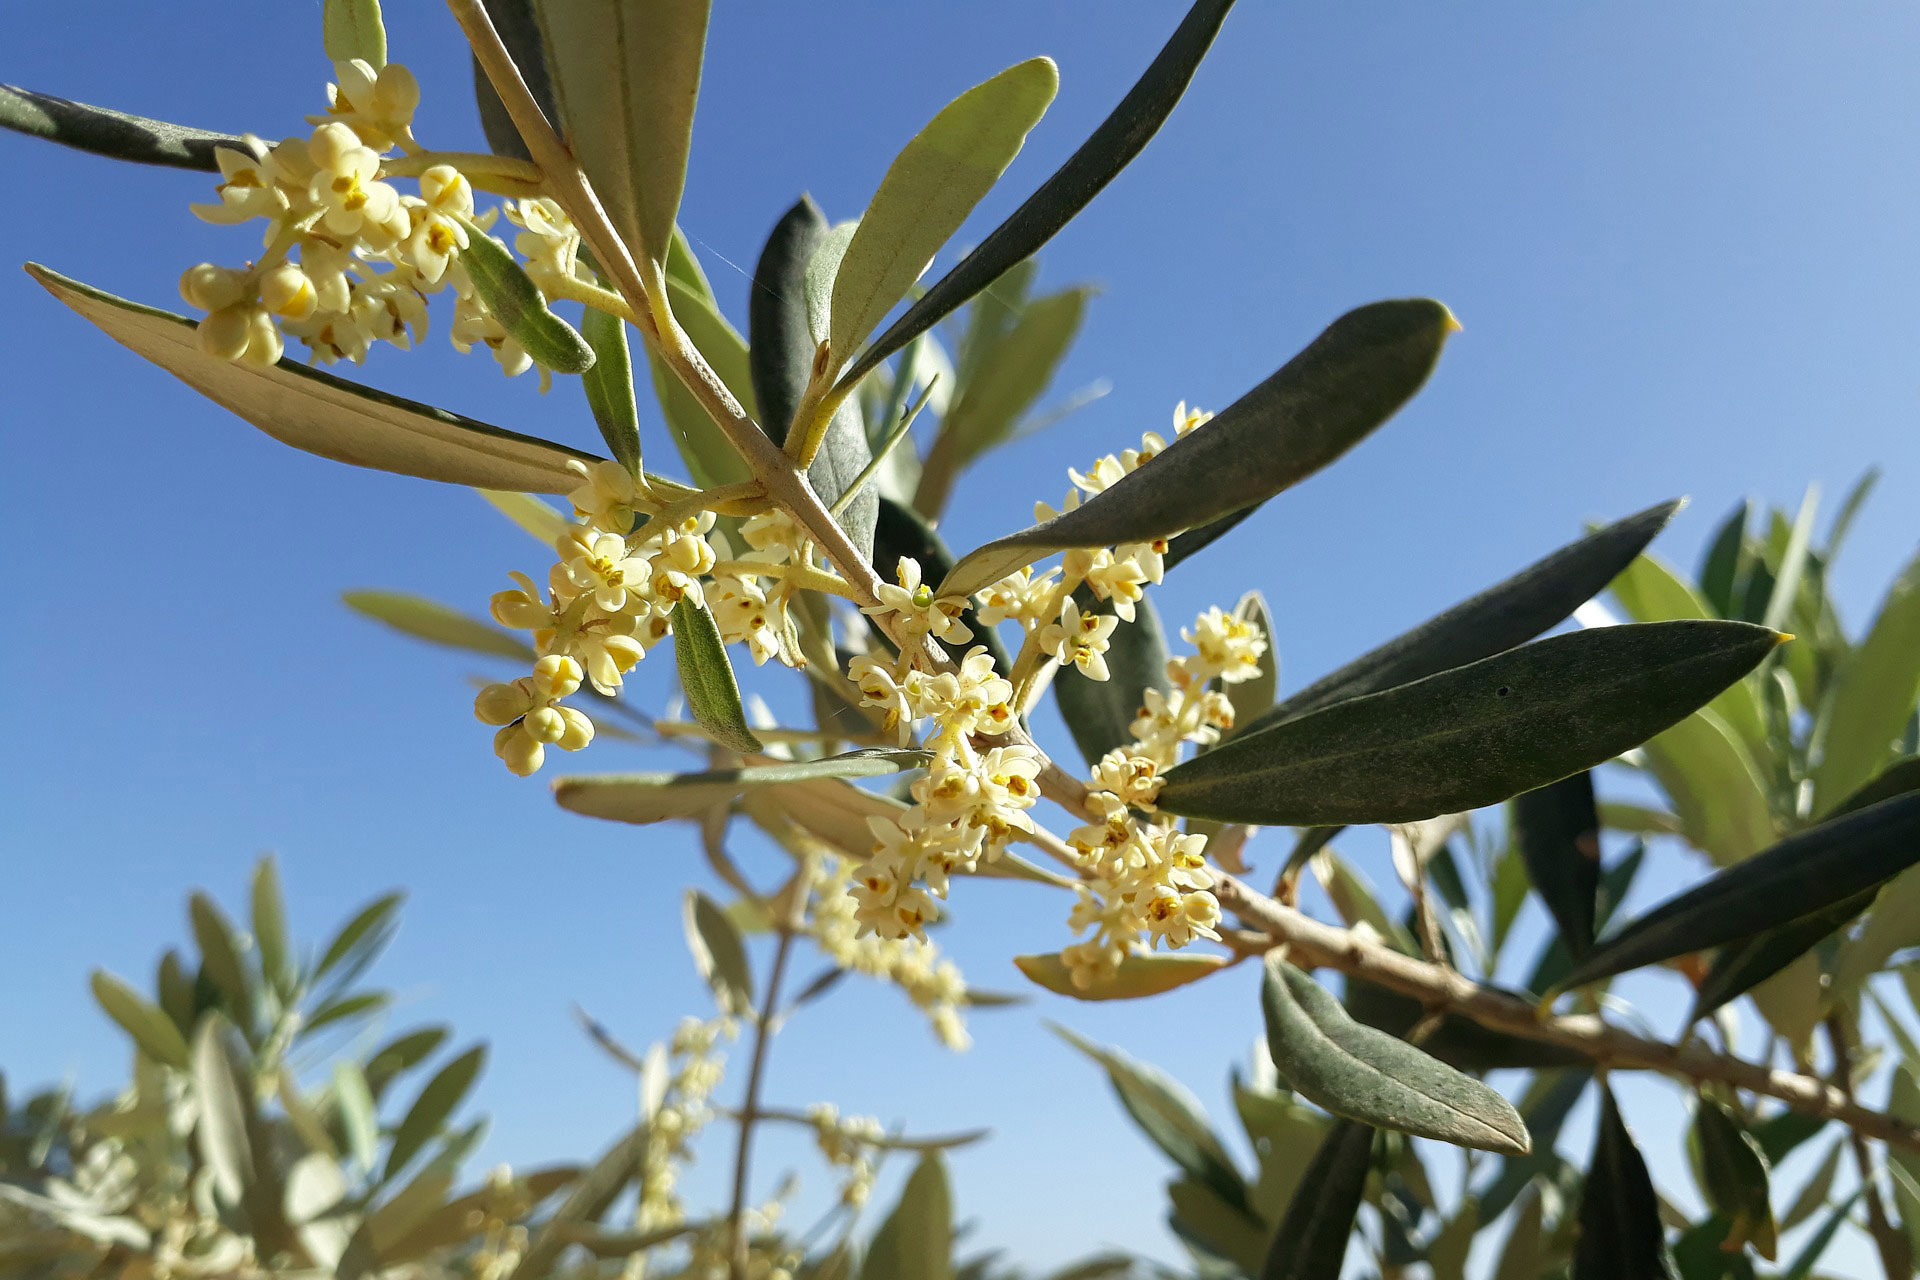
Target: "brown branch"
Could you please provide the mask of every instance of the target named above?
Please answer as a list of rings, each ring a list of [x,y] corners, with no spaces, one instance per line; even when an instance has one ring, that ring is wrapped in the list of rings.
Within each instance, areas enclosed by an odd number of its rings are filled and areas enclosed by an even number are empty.
[[[778,936],[762,1008],[756,1020],[745,1096],[737,1113],[738,1132],[729,1223],[731,1280],[747,1280],[750,1240],[745,1224],[753,1127],[760,1115],[758,1107],[777,1002],[795,934],[789,923],[784,921],[777,926]]]
[[[1869,1234],[1874,1241],[1887,1280],[1904,1280],[1912,1274],[1911,1247],[1907,1238],[1891,1221],[1882,1196],[1871,1153],[1857,1129],[1848,1136],[1868,1217]],[[1832,1083],[1851,1101],[1854,1097],[1852,1078],[1858,1044],[1854,1029],[1842,1009],[1836,1008],[1825,1023],[1833,1054]]]
[[[1369,938],[1315,920],[1264,895],[1231,876],[1219,874],[1215,890],[1222,904],[1267,937],[1269,945],[1287,945],[1291,955],[1310,966],[1334,968],[1419,1000],[1424,1006],[1456,1012],[1483,1026],[1523,1038],[1561,1045],[1612,1069],[1650,1070],[1695,1081],[1715,1081],[1774,1098],[1794,1109],[1838,1120],[1859,1134],[1920,1153],[1920,1130],[1887,1114],[1859,1106],[1840,1089],[1817,1079],[1720,1054],[1696,1041],[1672,1044],[1639,1036],[1589,1014],[1555,1015],[1542,1013],[1529,1001],[1477,984],[1456,971],[1407,956]]]

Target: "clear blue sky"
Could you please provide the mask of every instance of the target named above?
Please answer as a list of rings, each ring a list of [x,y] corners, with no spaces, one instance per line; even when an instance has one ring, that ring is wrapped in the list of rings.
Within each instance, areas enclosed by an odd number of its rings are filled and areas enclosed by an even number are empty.
[[[1920,10],[1900,5],[1247,2],[1149,152],[1044,254],[1043,282],[1102,286],[1059,389],[1111,379],[1108,398],[961,485],[948,537],[966,545],[1024,522],[1034,498],[1058,499],[1066,469],[1161,426],[1178,398],[1220,408],[1352,304],[1417,292],[1445,299],[1466,324],[1427,391],[1390,428],[1179,573],[1160,598],[1170,623],[1258,585],[1278,616],[1284,687],[1299,684],[1606,518],[1685,492],[1696,500],[1659,546],[1690,566],[1710,525],[1743,493],[1790,503],[1810,479],[1836,494],[1871,462],[1887,472],[1835,582],[1852,626],[1915,543],[1920,278]],[[469,713],[465,662],[391,637],[337,605],[343,587],[395,587],[480,609],[508,569],[539,570],[539,550],[467,492],[345,468],[284,450],[120,350],[16,274],[0,274],[7,366],[5,535],[15,573],[5,604],[12,679],[0,829],[0,1061],[16,1083],[71,1078],[86,1092],[118,1081],[122,1042],[84,996],[93,964],[144,982],[196,884],[235,902],[254,857],[274,849],[309,939],[378,890],[410,890],[403,932],[378,973],[403,994],[399,1023],[442,1019],[494,1046],[481,1100],[496,1118],[487,1158],[529,1162],[595,1149],[632,1114],[633,1089],[569,1022],[575,1000],[640,1043],[705,1003],[680,943],[679,888],[704,876],[685,832],[599,825],[555,811],[542,784],[507,777]],[[744,320],[747,265],[776,215],[805,189],[835,218],[856,216],[900,143],[950,96],[1020,58],[1048,52],[1061,64],[1062,94],[971,233],[1008,211],[1091,129],[1157,48],[1183,6],[1135,0],[717,6],[683,219],[735,321]],[[995,1123],[999,1138],[955,1161],[960,1202],[986,1242],[1043,1265],[1107,1242],[1173,1256],[1161,1222],[1163,1166],[1120,1119],[1103,1083],[1039,1026],[1053,1016],[1167,1066],[1229,1123],[1223,1079],[1259,1029],[1251,973],[1242,972],[1150,1004],[1084,1007],[1053,999],[975,1019],[972,1053],[947,1056],[892,992],[850,990],[794,1024],[772,1063],[776,1101],[826,1100],[932,1130]],[[323,102],[318,4],[92,2],[0,8],[0,79],[191,124],[281,137]],[[136,169],[3,136],[10,252],[170,308],[185,265],[247,257],[254,233],[199,225],[185,204],[210,197],[205,175]],[[592,446],[593,428],[573,384],[545,397],[446,347],[444,312],[424,352],[377,352],[366,380],[520,429]],[[963,885],[945,940],[980,986],[1015,986],[1007,954],[1060,946],[1062,903],[1001,886]],[[421,75],[423,137],[446,148],[479,147],[463,49],[441,5],[390,3],[392,52]],[[1681,850],[1661,849],[1642,891],[1653,896],[1696,869]],[[665,765],[609,743],[581,761],[596,770]],[[669,665],[650,662],[632,692],[659,706]],[[717,1150],[695,1185],[718,1186]],[[649,419],[651,458],[671,452]]]

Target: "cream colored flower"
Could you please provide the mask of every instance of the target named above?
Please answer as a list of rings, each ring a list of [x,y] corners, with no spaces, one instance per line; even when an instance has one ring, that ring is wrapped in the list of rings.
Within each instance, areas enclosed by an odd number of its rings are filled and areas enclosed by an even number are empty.
[[[1070,597],[1062,603],[1058,622],[1050,624],[1040,633],[1040,645],[1064,665],[1072,665],[1089,678],[1098,681],[1106,681],[1110,675],[1104,655],[1119,619],[1094,613],[1083,613]]]
[[[962,596],[935,597],[930,585],[923,583],[919,563],[908,557],[900,557],[896,570],[898,585],[882,583],[876,589],[877,605],[864,607],[863,612],[879,618],[890,612],[899,614],[903,633],[914,638],[930,634],[941,640],[957,644],[972,639],[972,632],[960,619],[968,601]]]

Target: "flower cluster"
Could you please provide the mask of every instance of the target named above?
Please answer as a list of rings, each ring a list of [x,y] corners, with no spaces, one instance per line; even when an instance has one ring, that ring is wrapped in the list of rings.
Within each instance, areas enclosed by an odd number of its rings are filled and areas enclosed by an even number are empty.
[[[999,675],[986,646],[971,647],[950,670],[930,671],[921,666],[930,638],[958,644],[973,638],[960,616],[966,603],[963,597],[934,597],[915,561],[902,557],[897,570],[898,586],[883,587],[880,604],[866,611],[877,616],[891,615],[901,650],[896,658],[860,654],[850,662],[848,675],[861,694],[861,706],[879,710],[885,725],[905,746],[922,721],[932,725],[923,747],[931,754],[926,774],[911,786],[914,803],[899,819],[869,818],[875,842],[871,854],[854,872],[852,889],[859,927],[886,939],[923,938],[925,927],[941,915],[935,899],[945,899],[951,874],[969,872],[999,856],[1015,833],[1034,830],[1026,811],[1038,800],[1039,754],[1020,744],[984,746],[975,741],[1002,737],[1016,722],[1013,683]]]
[[[476,718],[498,728],[493,748],[510,770],[525,777],[541,768],[548,745],[575,752],[592,740],[593,724],[582,712],[559,704],[586,682],[602,695],[613,695],[648,650],[672,633],[672,613],[683,600],[712,611],[724,642],[745,645],[757,664],[775,656],[795,667],[804,665],[789,604],[794,588],[784,575],[786,567],[807,564],[814,551],[786,517],[769,511],[746,520],[740,532],[750,549],[736,560],[725,536],[715,531],[715,513],[669,501],[616,462],[602,461],[589,466],[575,462],[583,483],[569,496],[579,520],[559,533],[545,591],[524,574],[514,574],[515,588],[493,595],[489,612],[502,626],[531,632],[538,658],[531,676],[483,688],[475,701]],[[636,529],[636,512],[648,515]]]
[[[1250,620],[1212,607],[1181,634],[1198,652],[1168,661],[1169,691],[1146,690],[1144,706],[1131,726],[1134,742],[1106,754],[1093,769],[1089,800],[1095,819],[1069,834],[1068,843],[1081,858],[1085,876],[1069,922],[1076,931],[1093,935],[1062,952],[1076,984],[1086,988],[1114,971],[1125,955],[1146,945],[1179,948],[1198,936],[1216,939],[1220,910],[1204,860],[1205,837],[1183,833],[1154,808],[1165,771],[1178,762],[1184,743],[1209,744],[1233,724],[1232,705],[1213,683],[1234,684],[1257,675],[1268,641]]]
[[[859,901],[853,893],[854,865],[849,859],[826,853],[807,930],[825,954],[842,970],[860,973],[897,985],[929,1018],[936,1036],[949,1048],[962,1051],[971,1044],[960,1011],[967,1001],[967,987],[961,971],[952,961],[942,958],[936,945],[923,937],[888,938],[862,928]]]
[[[203,352],[263,367],[280,360],[287,337],[301,341],[317,362],[363,361],[376,341],[407,348],[427,332],[427,296],[450,289],[455,298],[451,340],[462,352],[484,344],[510,377],[535,365],[485,306],[459,260],[474,226],[490,226],[494,213],[477,217],[470,175],[421,148],[411,129],[421,90],[410,70],[394,62],[378,69],[358,60],[336,64],[327,113],[309,118],[312,132],[270,144],[251,134],[214,150],[221,176],[216,202],[191,206],[201,219],[224,225],[264,220],[263,253],[238,269],[203,262],[185,272],[179,287],[185,301],[206,313],[196,332]],[[529,274],[549,292],[575,275],[579,238],[556,205],[542,198],[507,203],[508,218],[523,229],[515,244],[529,260]],[[415,179],[419,194],[402,194],[394,181]]]
[[[879,1122],[871,1117],[853,1116],[841,1117],[833,1104],[819,1103],[808,1108],[806,1114],[814,1126],[820,1151],[829,1164],[847,1170],[847,1179],[841,1188],[840,1201],[853,1210],[863,1207],[871,1193],[875,1171],[874,1152],[886,1135]]]
[[[635,1229],[646,1231],[675,1226],[685,1221],[685,1208],[677,1192],[680,1167],[693,1159],[692,1141],[714,1116],[708,1102],[724,1075],[724,1057],[718,1049],[722,1041],[733,1038],[737,1030],[732,1018],[723,1016],[707,1021],[685,1018],[673,1036],[668,1049],[674,1063],[657,1106],[651,1110],[639,1182],[642,1196],[636,1208]]]

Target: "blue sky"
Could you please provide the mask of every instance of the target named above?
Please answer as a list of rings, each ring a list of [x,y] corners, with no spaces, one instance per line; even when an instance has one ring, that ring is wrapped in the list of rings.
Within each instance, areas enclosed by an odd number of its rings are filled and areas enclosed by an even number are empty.
[[[1066,469],[1163,426],[1176,399],[1220,408],[1353,304],[1412,293],[1443,298],[1465,322],[1428,389],[1391,427],[1182,571],[1159,599],[1170,622],[1259,586],[1278,618],[1283,688],[1298,685],[1607,518],[1683,492],[1695,500],[1658,546],[1688,566],[1717,517],[1744,493],[1792,503],[1809,480],[1836,496],[1869,463],[1886,471],[1834,583],[1854,627],[1914,545],[1920,193],[1920,11],[1901,4],[1353,4],[1320,0],[1236,11],[1188,97],[1144,157],[1043,254],[1042,283],[1101,286],[1057,391],[1107,378],[1108,397],[961,483],[946,533],[963,546],[1024,523],[1034,498],[1058,499]],[[196,884],[236,902],[253,858],[276,850],[306,937],[388,886],[411,892],[401,936],[378,972],[403,995],[396,1025],[442,1019],[494,1046],[481,1100],[496,1116],[487,1158],[531,1162],[596,1148],[631,1115],[633,1088],[571,1025],[575,1000],[637,1042],[705,1005],[680,941],[679,890],[705,877],[685,831],[604,826],[555,811],[542,784],[507,777],[468,711],[467,662],[383,634],[336,603],[352,586],[410,590],[479,610],[509,569],[539,570],[539,550],[468,492],[338,467],[279,447],[110,344],[16,273],[0,277],[10,379],[5,424],[12,728],[2,745],[0,1062],[18,1083],[66,1078],[92,1091],[117,1081],[122,1043],[84,996],[91,965],[144,981]],[[854,217],[911,131],[959,90],[1034,52],[1061,63],[1061,97],[961,243],[1011,209],[1097,122],[1170,31],[1180,6],[1127,0],[955,4],[717,5],[682,221],[737,323],[760,238],[802,189],[836,218]],[[999,1137],[955,1161],[959,1200],[985,1242],[1042,1265],[1109,1242],[1172,1256],[1161,1220],[1163,1167],[1125,1125],[1096,1074],[1041,1028],[1049,1016],[1153,1059],[1190,1083],[1227,1124],[1224,1077],[1259,1029],[1245,970],[1151,1004],[1084,1007],[1051,998],[975,1019],[971,1053],[946,1055],[892,992],[851,990],[797,1021],[775,1051],[771,1095],[783,1103],[824,1099],[931,1130],[995,1124]],[[205,127],[289,134],[324,100],[318,4],[201,3],[189,9],[102,1],[0,9],[0,75],[35,88]],[[0,139],[12,195],[0,217],[15,255],[170,308],[184,266],[247,257],[254,233],[202,226],[185,209],[211,191],[206,176],[119,166],[9,136]],[[364,379],[502,424],[592,447],[593,429],[576,386],[546,396],[446,347],[444,311],[424,351],[376,353]],[[945,941],[980,986],[1016,986],[1008,955],[1062,944],[1064,904],[1003,886],[965,886]],[[447,150],[480,146],[456,29],[442,6],[392,3],[392,50],[425,84],[420,134]],[[1698,869],[1680,849],[1660,849],[1641,891],[1656,896]],[[580,764],[615,770],[671,763],[608,743]],[[671,672],[652,662],[632,693],[658,707]],[[717,1189],[724,1160],[714,1151],[694,1185]],[[648,418],[655,465],[671,450]]]

